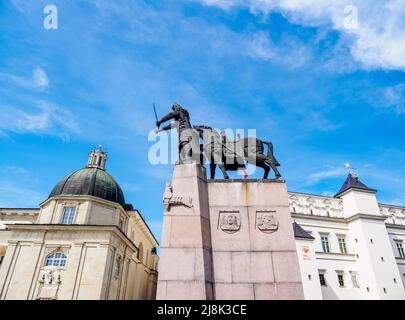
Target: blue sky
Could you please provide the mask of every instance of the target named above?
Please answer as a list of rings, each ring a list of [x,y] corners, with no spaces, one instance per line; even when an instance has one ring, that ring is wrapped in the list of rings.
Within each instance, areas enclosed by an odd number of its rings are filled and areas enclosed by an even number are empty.
[[[63,176],[86,165],[88,151],[102,143],[109,155],[107,169],[123,187],[127,201],[140,210],[159,238],[162,210],[161,200],[166,180],[170,179],[172,165],[151,166],[148,161],[148,133],[154,126],[152,103],[156,103],[160,115],[168,111],[175,100],[190,110],[193,124],[204,124],[220,128],[255,128],[260,138],[272,140],[289,190],[332,195],[338,190],[345,178],[344,164],[351,161],[364,183],[379,190],[379,202],[405,204],[405,10],[398,0],[373,1],[359,0],[347,1],[307,0],[199,0],[177,1],[166,0],[112,1],[103,0],[69,1],[11,0],[0,2],[0,207],[34,207],[47,197],[52,188]],[[58,30],[47,30],[43,27],[44,7],[53,3],[58,9]],[[354,4],[358,12],[358,27],[352,30],[344,25],[347,4]]]

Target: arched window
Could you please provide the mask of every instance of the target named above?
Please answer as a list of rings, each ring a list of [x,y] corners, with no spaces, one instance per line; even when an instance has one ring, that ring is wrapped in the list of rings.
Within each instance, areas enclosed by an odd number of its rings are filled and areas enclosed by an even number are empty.
[[[46,264],[46,266],[59,266],[63,267],[66,265],[67,257],[66,255],[60,252],[55,252],[47,257]]]

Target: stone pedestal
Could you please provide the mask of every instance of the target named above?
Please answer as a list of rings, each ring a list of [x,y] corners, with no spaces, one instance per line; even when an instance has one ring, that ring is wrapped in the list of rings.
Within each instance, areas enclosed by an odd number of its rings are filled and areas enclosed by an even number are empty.
[[[183,164],[175,166],[173,175],[172,186],[166,186],[164,197],[165,208],[160,255],[157,294],[157,299],[166,299],[183,300],[187,299],[204,300],[213,299],[212,270],[212,263],[208,195],[205,169],[198,164]]]
[[[207,181],[204,169],[198,164],[175,165],[172,188],[167,187],[165,194],[165,212],[160,260],[157,299],[304,299],[299,266],[286,187],[284,182],[268,180],[215,180]]]

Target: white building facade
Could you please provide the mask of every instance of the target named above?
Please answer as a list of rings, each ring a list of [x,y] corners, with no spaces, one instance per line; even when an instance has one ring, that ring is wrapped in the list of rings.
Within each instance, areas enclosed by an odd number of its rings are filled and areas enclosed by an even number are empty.
[[[293,218],[301,229],[301,234],[295,234],[304,292],[306,299],[405,299],[405,256],[404,251],[405,243],[405,207],[377,203],[376,191],[367,187],[356,177],[349,174],[343,186],[335,197],[320,196],[293,192],[289,192],[290,207]]]

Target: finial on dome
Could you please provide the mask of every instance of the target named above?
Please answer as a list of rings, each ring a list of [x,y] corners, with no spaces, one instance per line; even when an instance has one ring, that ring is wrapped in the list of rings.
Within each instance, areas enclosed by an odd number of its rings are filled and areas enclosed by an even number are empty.
[[[102,170],[105,170],[105,164],[107,159],[107,155],[105,151],[102,150],[102,145],[100,144],[97,150],[93,150],[89,153],[89,157],[87,165],[88,168],[98,168]]]

